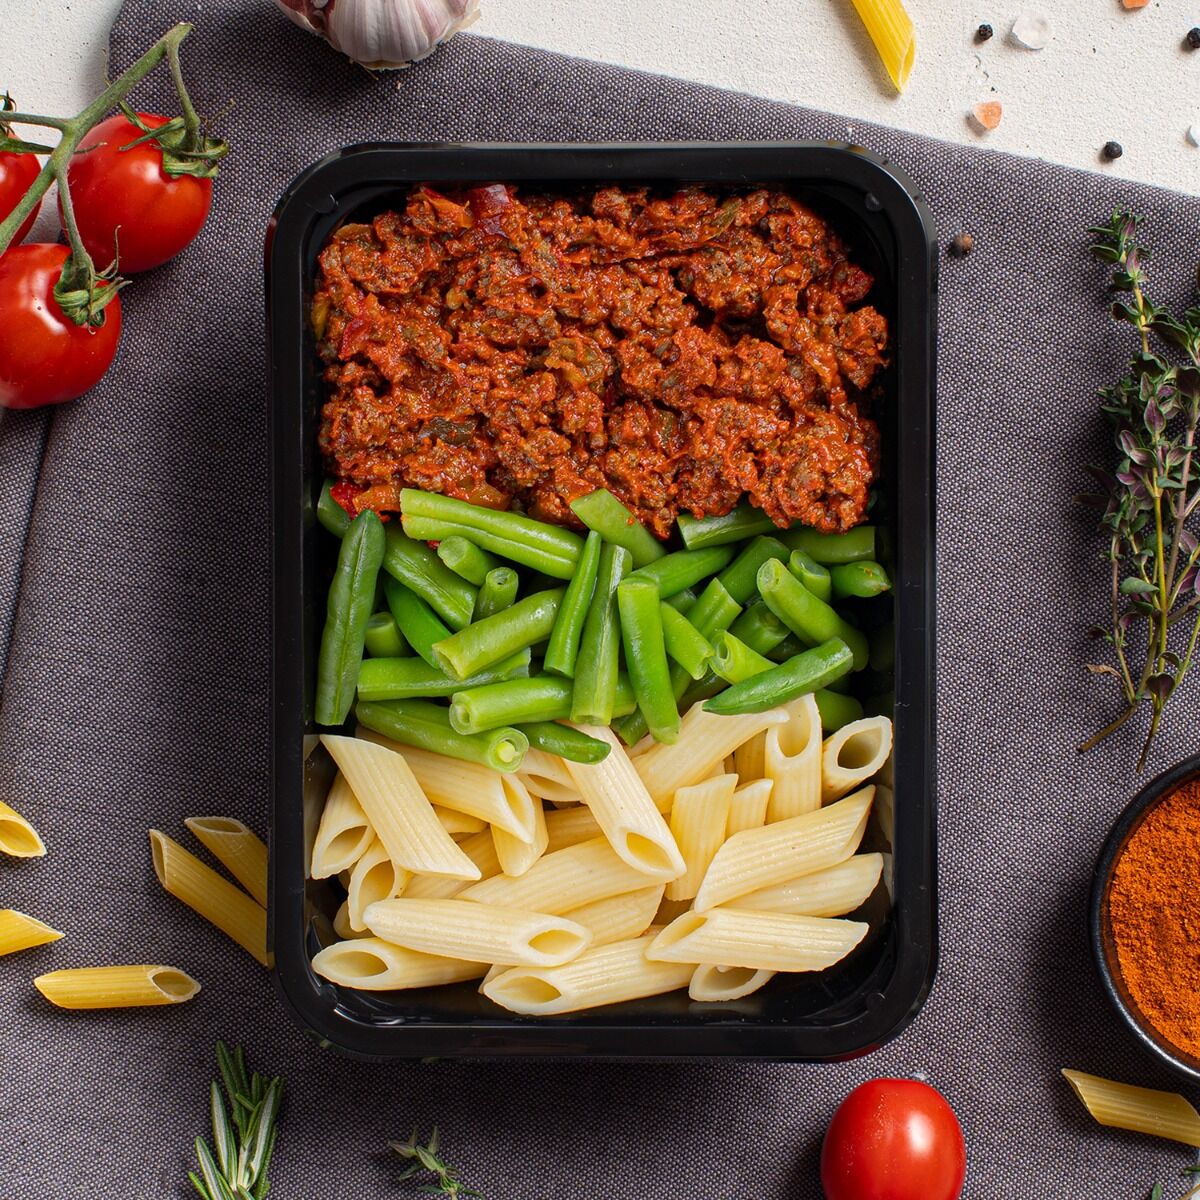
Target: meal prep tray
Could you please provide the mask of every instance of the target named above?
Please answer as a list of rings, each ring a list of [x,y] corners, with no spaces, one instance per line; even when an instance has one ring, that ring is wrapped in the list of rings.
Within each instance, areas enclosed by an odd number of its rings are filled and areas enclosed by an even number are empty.
[[[273,484],[273,788],[269,935],[281,992],[298,1020],[323,1042],[351,1054],[372,1057],[567,1055],[828,1060],[864,1054],[896,1034],[917,1013],[931,986],[936,958],[934,743],[933,373],[936,272],[932,219],[912,185],[883,160],[859,148],[839,144],[587,145],[359,145],[326,158],[301,175],[278,203],[266,244]],[[317,741],[311,717],[315,669],[333,548],[314,516],[323,473],[315,439],[324,392],[307,313],[317,255],[333,229],[400,203],[408,185],[496,181],[549,190],[610,182],[671,186],[690,181],[728,188],[770,184],[784,188],[820,213],[851,246],[851,259],[876,276],[871,302],[889,319],[893,342],[880,420],[884,468],[874,512],[894,581],[894,844],[891,848],[891,905],[883,885],[857,915],[873,925],[864,945],[837,967],[811,976],[779,976],[762,990],[734,1003],[698,1005],[680,992],[563,1017],[529,1018],[508,1013],[478,995],[475,984],[394,993],[349,991],[314,975],[310,956],[331,939],[336,899],[327,881],[306,881],[307,856],[334,767]]]

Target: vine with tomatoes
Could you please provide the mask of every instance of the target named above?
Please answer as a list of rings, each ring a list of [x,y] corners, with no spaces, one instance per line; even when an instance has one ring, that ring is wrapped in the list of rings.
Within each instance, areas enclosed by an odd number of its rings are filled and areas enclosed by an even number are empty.
[[[228,146],[207,134],[184,85],[178,49],[192,26],[177,24],[75,117],[61,118],[18,112],[9,95],[0,100],[0,329],[0,408],[32,408],[72,400],[99,382],[115,356],[121,329],[120,291],[128,282],[122,273],[134,274],[157,267],[182,251],[198,235],[211,207],[212,180]],[[135,111],[126,101],[132,90],[164,59],[169,65],[181,112],[173,117]],[[56,183],[64,243],[25,243],[45,194]],[[54,146],[16,136],[13,126],[32,126],[58,133]]]

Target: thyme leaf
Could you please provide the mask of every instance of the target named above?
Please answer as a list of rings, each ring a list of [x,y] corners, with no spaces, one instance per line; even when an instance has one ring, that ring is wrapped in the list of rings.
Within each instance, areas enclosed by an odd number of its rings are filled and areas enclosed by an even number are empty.
[[[389,1148],[402,1158],[410,1161],[410,1165],[399,1174],[399,1179],[406,1180],[422,1174],[433,1175],[434,1180],[417,1188],[418,1193],[448,1197],[452,1200],[483,1200],[482,1193],[469,1187],[462,1182],[456,1169],[446,1164],[439,1152],[439,1131],[435,1126],[427,1143],[421,1145],[415,1128],[407,1142],[389,1141]]]

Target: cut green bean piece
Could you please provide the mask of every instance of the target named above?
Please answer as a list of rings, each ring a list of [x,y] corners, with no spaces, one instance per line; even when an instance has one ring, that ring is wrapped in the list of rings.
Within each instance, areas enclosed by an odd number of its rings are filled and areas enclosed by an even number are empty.
[[[686,588],[662,601],[683,615],[688,616],[698,597],[693,588]]]
[[[694,679],[701,679],[706,671],[713,653],[712,646],[686,617],[677,611],[668,602],[661,602],[660,615],[667,655]]]
[[[854,721],[862,718],[864,711],[862,703],[853,696],[846,695],[827,689],[820,689],[813,694],[820,716],[823,729],[826,733],[831,733]]]
[[[669,743],[679,740],[679,714],[673,692],[665,646],[661,613],[662,605],[654,582],[637,578],[635,574],[618,586],[617,598],[625,657],[639,709],[645,717],[650,731],[657,741]]]
[[[395,741],[461,760],[479,763],[504,772],[512,772],[519,769],[529,745],[526,735],[515,728],[504,727],[473,735],[460,734],[450,726],[448,708],[423,700],[398,700],[385,702],[360,702],[355,709],[357,718],[362,725]]]
[[[339,539],[343,537],[350,526],[351,518],[344,508],[332,497],[331,490],[334,481],[325,479],[317,504],[317,516],[320,523],[325,529]]]
[[[862,598],[869,598],[890,590],[891,582],[886,570],[878,562],[866,560],[849,563],[837,564],[830,568],[833,596],[837,598],[851,597]]]
[[[546,574],[556,581],[571,579],[577,561],[576,557],[562,555],[544,547],[513,542],[505,537],[452,522],[406,515],[402,519],[405,532],[418,541],[438,542],[452,536],[463,537],[503,560]]]
[[[543,667],[547,672],[569,678],[573,677],[583,630],[595,588],[603,542],[600,532],[592,531],[587,536],[577,569],[568,586],[546,651]]]
[[[644,716],[639,710],[625,717],[613,720],[610,726],[627,747],[631,747],[637,744],[648,732],[648,726]]]
[[[497,567],[487,573],[477,596],[473,620],[479,621],[492,616],[509,607],[515,602],[519,586],[519,577],[516,571],[507,567]]]
[[[737,683],[705,703],[706,710],[723,716],[764,711],[825,687],[853,668],[853,654],[847,644],[839,638],[833,638],[817,646],[806,650],[784,663]]]
[[[438,558],[453,572],[477,587],[482,585],[488,572],[501,565],[498,560],[462,535],[452,535],[439,542],[436,551]]]
[[[725,681],[714,673],[709,672],[700,680],[692,684],[687,690],[682,698],[682,705],[685,712],[695,704],[708,699],[726,690],[728,686]]]
[[[726,630],[718,634],[713,641],[714,654],[712,664],[713,672],[730,684],[736,684],[755,675],[772,669],[775,665],[771,661],[755,651]]]
[[[734,601],[718,578],[712,578],[688,615],[688,619],[710,644],[717,634],[730,627],[740,613],[740,606]],[[690,675],[676,663],[671,670],[672,691],[676,699],[680,701],[690,685]]]
[[[375,612],[368,621],[365,633],[365,649],[374,658],[396,658],[406,655],[409,651],[408,644],[391,614],[386,612]]]
[[[807,643],[798,638],[795,634],[788,630],[787,637],[777,646],[766,653],[766,657],[777,663],[786,661],[807,648]]]
[[[841,534],[827,534],[802,526],[792,528],[779,534],[780,540],[792,550],[801,549],[819,563],[834,564],[874,559],[876,555],[875,527],[863,524]]]
[[[453,694],[449,711],[450,725],[459,733],[472,734],[503,726],[560,719],[569,714],[572,688],[571,680],[549,675],[538,676],[493,683],[458,691]]]
[[[523,649],[528,648],[549,637],[565,590],[559,588],[533,594],[493,615],[476,622],[436,644],[433,648],[434,659],[448,675],[463,680]]]
[[[719,571],[729,563],[735,552],[735,547],[720,545],[702,549],[677,551],[633,572],[631,577],[649,580],[656,585],[660,598],[667,598],[684,589],[689,588]]]
[[[832,599],[833,591],[831,573],[827,567],[815,560],[803,550],[794,550],[786,561],[790,572],[817,598],[827,603]]]
[[[751,540],[737,556],[717,577],[732,597],[740,604],[745,604],[757,592],[757,572],[762,563],[772,558],[787,562],[791,552],[776,537],[758,536]]]
[[[617,586],[629,571],[630,553],[623,547],[605,543],[601,552],[595,589],[584,627],[576,663],[571,719],[578,724],[609,725],[615,705],[620,653],[620,628],[617,610]]]
[[[470,623],[476,600],[476,589],[446,566],[430,547],[409,537],[393,523],[388,528],[383,566],[386,571],[426,602],[453,629],[461,629]]]
[[[759,591],[765,603],[800,639],[815,645],[837,637],[847,644],[853,653],[855,670],[862,670],[868,662],[868,645],[866,637],[842,618],[832,607],[817,598],[795,578],[783,564],[775,560],[769,560],[760,567],[758,579]]]
[[[441,669],[431,650],[434,644],[450,636],[451,631],[438,617],[426,602],[390,575],[385,575],[383,581],[386,602],[399,629],[414,651],[429,665]]]
[[[360,701],[375,701],[448,697],[463,690],[530,675],[531,652],[524,650],[463,681],[455,680],[418,657],[368,659],[363,662],[358,679],[358,697]]]
[[[777,527],[771,519],[761,510],[744,502],[724,516],[699,518],[686,514],[681,514],[676,523],[685,545],[690,549],[739,542],[755,535],[775,531]]]
[[[588,529],[600,534],[605,542],[622,546],[630,552],[633,568],[639,568],[666,555],[664,546],[612,493],[603,488],[570,502],[570,507],[577,517]]]
[[[761,598],[756,598],[729,627],[730,633],[760,655],[768,655],[790,635],[790,631],[766,605]],[[797,650],[804,648],[798,645]]]
[[[530,746],[565,759],[582,763],[593,764],[604,760],[612,750],[610,744],[569,726],[551,722],[533,722],[518,726],[528,739]]]

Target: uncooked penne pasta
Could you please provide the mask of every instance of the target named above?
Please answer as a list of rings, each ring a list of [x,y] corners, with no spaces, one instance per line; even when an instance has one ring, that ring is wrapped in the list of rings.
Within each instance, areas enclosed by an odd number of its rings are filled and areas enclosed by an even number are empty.
[[[336,984],[361,990],[395,990],[436,986],[480,978],[487,969],[487,964],[440,957],[404,948],[375,937],[364,937],[332,944],[317,952],[312,961],[313,970],[320,976]]]
[[[564,916],[590,930],[593,936],[592,947],[642,936],[652,924],[664,891],[664,885],[660,883],[597,901],[568,911]]]
[[[580,726],[581,731],[611,746],[609,754],[597,764],[567,762],[567,768],[576,787],[618,856],[649,879],[667,881],[677,878],[685,871],[684,861],[670,829],[617,736],[607,726]]]
[[[64,969],[41,975],[34,979],[34,984],[46,999],[60,1008],[79,1010],[170,1005],[188,1001],[200,991],[200,984],[181,970],[163,965],[130,965]]]
[[[738,780],[737,774],[722,774],[676,791],[672,802],[670,828],[685,862],[685,873],[666,884],[666,898],[672,900],[693,899],[713,857],[724,840],[731,802]]]
[[[39,857],[45,854],[44,843],[30,822],[6,804],[0,801],[0,852],[15,857]]]
[[[453,837],[460,834],[473,834],[481,832],[487,828],[487,823],[481,819],[459,811],[434,804],[434,811],[444,830]]]
[[[656,936],[645,952],[650,960],[742,967],[758,970],[801,972],[824,970],[842,959],[861,942],[870,927],[864,922],[718,908],[701,913],[693,911],[680,916]]]
[[[469,835],[457,844],[479,870],[481,880],[500,874],[501,870],[492,832],[490,827],[477,834]],[[454,897],[471,885],[471,881],[435,875],[414,874],[405,889],[405,895],[409,898],[441,899]]]
[[[723,716],[708,712],[697,703],[681,719],[679,740],[672,744],[658,744],[634,759],[635,766],[648,791],[659,807],[665,810],[676,789],[698,782],[706,776],[713,766],[754,736],[788,720],[782,709],[734,716]]]
[[[370,936],[369,930],[355,931],[350,924],[348,900],[344,900],[335,913],[332,924],[334,931],[341,940],[348,940]]]
[[[879,882],[883,867],[883,855],[876,853],[853,856],[837,865],[726,901],[726,907],[765,912],[778,912],[821,917],[841,916],[854,911],[871,896]]]
[[[310,876],[315,879],[327,878],[349,869],[375,840],[374,832],[345,777],[339,773],[335,778],[326,799],[311,856]]]
[[[739,787],[735,791],[731,800],[726,832],[727,837],[744,830],[761,827],[765,822],[773,785],[770,779],[757,779],[752,782]]]
[[[764,739],[764,774],[773,784],[767,816],[768,823],[782,820],[818,809],[822,802],[822,728],[820,714],[813,696],[807,695],[787,706],[788,721],[765,732]]]
[[[869,780],[878,772],[890,756],[892,745],[892,723],[886,716],[865,717],[849,723],[829,736],[824,743],[821,756],[821,795],[823,803],[829,803],[850,792]]]
[[[710,964],[701,964],[696,967],[689,983],[689,999],[700,1002],[725,1002],[739,999],[758,990],[775,976],[776,971],[741,967],[733,967]]]
[[[905,89],[915,59],[916,47],[913,24],[900,0],[852,0],[888,74],[898,91]]]
[[[397,867],[412,871],[469,879],[479,879],[479,871],[442,827],[402,753],[369,741],[340,735],[322,734],[322,742],[344,774],[369,821]]]
[[[759,733],[746,741],[733,752],[734,771],[742,782],[762,780],[765,774],[764,745],[766,733]]]
[[[1181,1094],[1121,1083],[1070,1069],[1063,1069],[1062,1073],[1091,1116],[1101,1125],[1152,1135],[1200,1148],[1200,1114]]]
[[[50,943],[64,937],[63,933],[35,918],[13,909],[2,909],[0,913],[0,956],[10,954]]]
[[[377,839],[352,869],[347,896],[348,916],[350,927],[354,932],[364,932],[367,928],[362,915],[369,905],[379,900],[395,898],[403,894],[411,877],[410,873],[396,867],[387,850]]]
[[[458,900],[420,900],[398,899],[378,902],[367,908],[366,922],[374,935],[394,944],[440,956],[481,962],[549,966],[567,962],[581,954],[593,940],[590,930],[560,916]]]
[[[152,828],[149,832],[154,870],[161,884],[167,891],[244,948],[265,966],[271,965],[266,948],[266,911],[262,906],[162,832]]]
[[[498,974],[482,987],[483,994],[497,1004],[516,1013],[539,1016],[556,1015],[593,1007],[657,995],[687,986],[693,972],[691,965],[647,961],[644,952],[653,935],[591,948],[565,966],[537,969],[516,967]]]
[[[185,818],[185,825],[200,842],[230,873],[257,902],[265,906],[267,901],[268,850],[266,844],[240,820],[228,817],[210,816]]]
[[[509,876],[524,875],[545,852],[548,844],[548,834],[543,803],[541,799],[530,796],[524,783],[514,776],[505,776],[505,787],[522,792],[527,798],[535,817],[532,839],[527,840],[519,839],[497,827],[492,826],[492,835],[502,872]]]
[[[594,815],[586,805],[579,804],[568,808],[554,810],[545,814],[548,834],[547,852],[551,852],[595,838],[602,833]]]
[[[716,853],[695,899],[694,906],[699,912],[728,903],[736,898],[833,865],[850,857],[856,851],[864,833],[875,788],[868,786],[830,806],[756,829],[745,830],[728,839]]]

